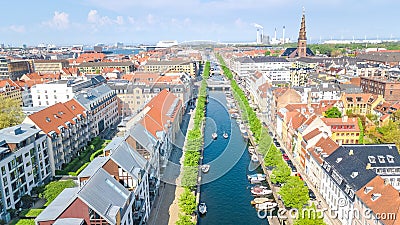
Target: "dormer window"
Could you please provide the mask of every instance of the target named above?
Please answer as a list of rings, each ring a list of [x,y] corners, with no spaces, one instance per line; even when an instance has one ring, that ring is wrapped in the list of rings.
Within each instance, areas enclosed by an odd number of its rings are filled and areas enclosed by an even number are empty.
[[[389,163],[394,163],[394,157],[391,155],[387,155],[386,157]]]
[[[342,160],[342,158],[337,158],[336,161],[336,163],[340,163]]]
[[[48,117],[46,117],[46,122],[51,122],[51,119]]]
[[[376,158],[373,156],[368,156],[368,159],[370,163],[376,163]]]
[[[377,193],[373,193],[371,196],[371,200],[374,201],[378,199],[380,196],[381,198],[381,194]]]
[[[385,157],[383,156],[378,156],[378,159],[379,163],[385,163]]]
[[[374,189],[372,188],[374,187],[365,187],[364,189],[364,193],[367,194]]]
[[[352,172],[351,177],[351,178],[355,179],[354,178],[358,176],[359,173],[357,172]]]

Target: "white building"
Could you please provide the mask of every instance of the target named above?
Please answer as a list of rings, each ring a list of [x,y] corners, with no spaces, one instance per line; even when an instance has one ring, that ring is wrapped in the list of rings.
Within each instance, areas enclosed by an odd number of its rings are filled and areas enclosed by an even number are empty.
[[[10,127],[0,130],[0,167],[2,178],[0,184],[1,196],[0,201],[1,219],[7,221],[11,220],[7,211],[9,209],[18,209],[24,205],[21,201],[21,197],[26,194],[30,194],[32,188],[43,184],[44,181],[48,180],[52,176],[50,165],[48,145],[46,139],[46,135],[41,134],[39,129],[36,129],[33,125],[21,124],[16,126]]]
[[[292,63],[287,60],[288,59],[283,58],[267,56],[263,56],[261,57],[244,57],[235,59],[231,69],[240,77],[245,77],[254,71],[259,71],[267,77],[270,81],[277,81],[290,82],[290,70]]]

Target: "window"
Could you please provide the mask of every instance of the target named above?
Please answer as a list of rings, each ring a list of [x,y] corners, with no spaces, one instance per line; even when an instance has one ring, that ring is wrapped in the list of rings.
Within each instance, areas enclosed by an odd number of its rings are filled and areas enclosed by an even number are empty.
[[[387,155],[386,157],[389,163],[394,163],[394,157],[391,155]]]
[[[376,163],[376,160],[374,156],[368,156],[368,159],[370,163]]]
[[[378,159],[379,163],[385,163],[385,157],[383,156],[378,156]]]

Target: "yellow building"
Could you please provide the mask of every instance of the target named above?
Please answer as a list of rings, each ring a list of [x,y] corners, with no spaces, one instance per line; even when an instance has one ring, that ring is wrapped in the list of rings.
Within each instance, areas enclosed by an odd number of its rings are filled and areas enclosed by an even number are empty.
[[[360,135],[360,128],[358,124],[358,119],[356,118],[349,118],[345,116],[341,118],[322,118],[322,121],[328,126],[329,126],[332,133],[331,137],[336,143],[340,145],[345,144],[357,144],[359,143]]]
[[[10,79],[5,79],[7,80],[0,80],[0,95],[6,97],[4,98],[9,98],[17,100],[20,104],[22,107],[22,95],[21,88],[14,82]]]
[[[146,61],[148,62],[140,68],[145,72],[151,72],[168,73],[172,73],[185,72],[189,74],[193,77],[196,76],[197,69],[196,66],[195,62],[187,61]]]
[[[364,93],[350,94],[343,93],[340,99],[340,100],[339,104],[343,104],[340,107],[342,108],[344,113],[350,112],[354,114],[364,115],[365,116],[368,114],[372,114],[375,107],[385,101],[382,95],[376,95],[368,93]]]

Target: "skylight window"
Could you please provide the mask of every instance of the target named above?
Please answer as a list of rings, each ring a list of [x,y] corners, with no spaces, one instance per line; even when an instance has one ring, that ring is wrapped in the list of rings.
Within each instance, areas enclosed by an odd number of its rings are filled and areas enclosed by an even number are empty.
[[[385,163],[385,157],[383,156],[378,156],[378,159],[379,163]]]
[[[380,196],[381,198],[381,194],[377,193],[373,193],[371,196],[371,200],[374,201],[378,199]]]
[[[337,158],[336,161],[336,163],[340,163],[342,160],[342,158]]]
[[[374,189],[372,188],[374,187],[365,187],[364,189],[364,193],[367,194]]]
[[[46,117],[46,122],[51,122],[50,118],[48,117]]]
[[[376,158],[373,156],[368,156],[368,159],[370,163],[376,163]]]
[[[394,157],[391,155],[387,155],[386,157],[389,163],[394,163]]]
[[[359,173],[357,172],[352,172],[351,176],[353,179],[358,176]]]

